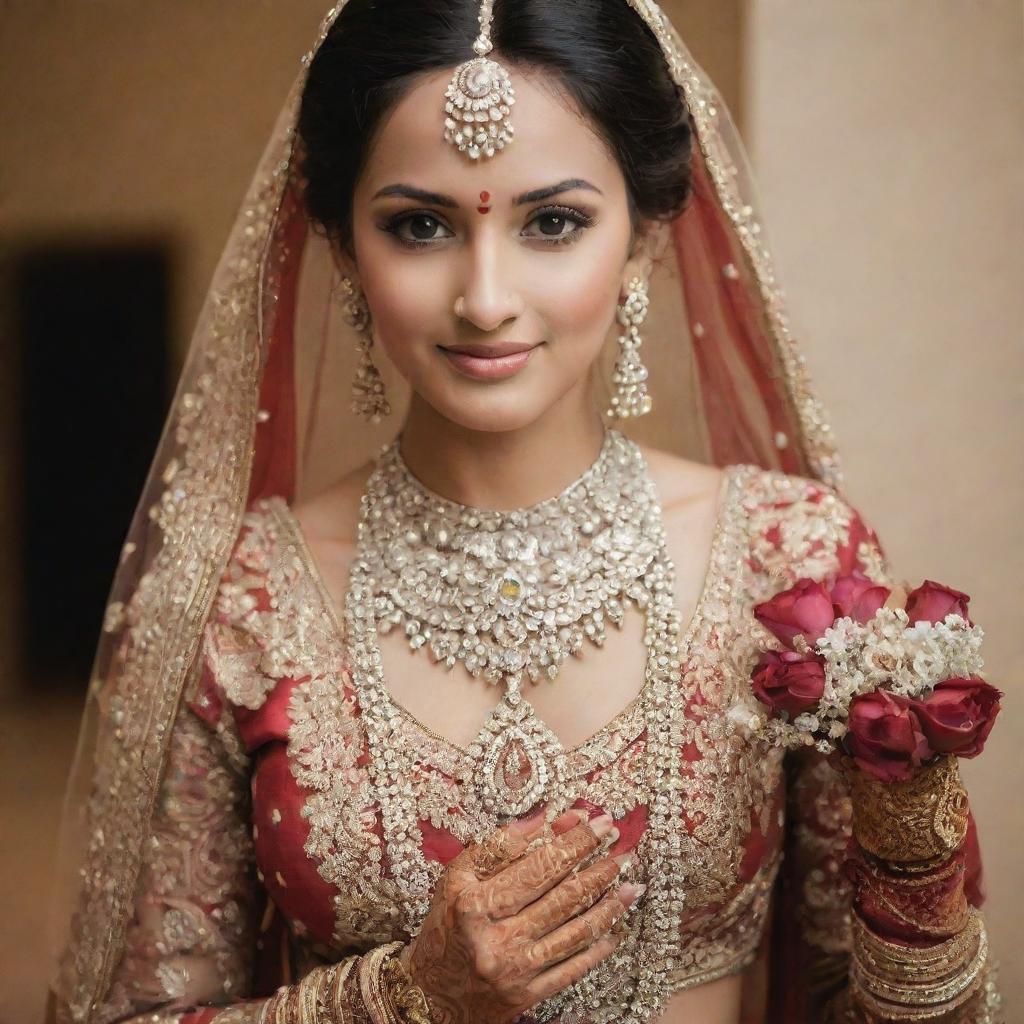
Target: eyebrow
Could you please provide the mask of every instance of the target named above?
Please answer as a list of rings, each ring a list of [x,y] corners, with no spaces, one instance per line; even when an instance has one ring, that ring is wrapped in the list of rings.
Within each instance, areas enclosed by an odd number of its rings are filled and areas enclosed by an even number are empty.
[[[372,199],[395,196],[409,198],[433,205],[450,208],[458,208],[458,202],[449,196],[420,189],[404,183],[397,183],[386,186],[375,193]],[[523,193],[514,198],[513,205],[518,206],[540,201],[561,193],[576,189],[590,190],[602,195],[600,189],[583,179],[573,178],[564,180],[556,184]]]

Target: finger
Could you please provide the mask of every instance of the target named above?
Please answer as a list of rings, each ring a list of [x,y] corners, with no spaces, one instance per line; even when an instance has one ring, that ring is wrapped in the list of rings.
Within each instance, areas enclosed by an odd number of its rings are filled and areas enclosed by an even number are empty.
[[[537,900],[526,907],[519,915],[521,922],[519,933],[528,939],[538,939],[594,905],[621,873],[633,858],[627,854],[616,858],[604,858],[575,875],[570,875]]]
[[[482,892],[489,916],[494,919],[507,917],[518,913],[561,881],[584,858],[594,850],[605,836],[617,831],[609,815],[602,815],[588,823],[580,823],[561,835],[510,864],[484,885]]]
[[[574,983],[613,952],[621,940],[620,934],[610,934],[603,937],[588,948],[537,974],[525,987],[526,996],[533,1005],[561,991]]]
[[[626,883],[604,897],[594,906],[586,912],[555,929],[533,944],[527,954],[528,963],[539,971],[546,969],[588,948],[605,935],[623,915],[628,907],[643,890],[633,883]]]

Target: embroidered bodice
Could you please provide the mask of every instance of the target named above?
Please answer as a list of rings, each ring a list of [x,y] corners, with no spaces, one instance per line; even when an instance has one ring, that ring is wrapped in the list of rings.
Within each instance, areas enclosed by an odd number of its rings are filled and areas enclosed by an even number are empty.
[[[184,708],[179,742],[194,776],[208,759],[225,823],[220,848],[190,847],[191,866],[156,852],[146,861],[141,900],[150,888],[178,926],[169,946],[186,947],[200,911],[228,922],[242,922],[253,903],[250,867],[287,924],[296,964],[308,964],[411,935],[419,922],[411,892],[434,883],[463,846],[499,823],[470,798],[469,752],[433,733],[387,695],[392,736],[377,750],[364,729],[361,693],[348,657],[340,610],[334,606],[295,519],[282,498],[268,498],[251,505],[226,570]],[[873,536],[848,505],[821,483],[740,464],[727,468],[708,569],[696,610],[679,637],[680,676],[666,694],[646,684],[634,701],[596,734],[568,753],[583,804],[612,813],[621,834],[611,853],[635,853],[634,879],[648,884],[647,898],[628,916],[628,937],[586,979],[537,1007],[541,1020],[616,1022],[659,976],[672,992],[743,970],[759,953],[787,828],[787,789],[782,752],[743,737],[726,713],[768,637],[752,616],[752,606],[798,579],[858,567],[878,573],[881,559]],[[789,792],[789,809],[807,817],[788,824],[800,832],[812,857],[803,893],[809,906],[782,907],[779,912],[806,914],[805,930],[826,951],[845,948],[846,895],[835,857],[848,832],[848,807],[827,776],[835,774],[820,760],[803,779],[815,779],[808,794]],[[206,936],[220,990],[208,993],[210,1001],[262,989],[252,978],[252,960],[237,952],[254,938],[240,923]],[[123,971],[158,971],[169,993],[177,977],[151,941],[131,948]],[[192,778],[185,801],[170,793],[157,826],[174,831],[176,815],[192,827],[204,792]],[[171,910],[166,895],[178,884],[191,888]],[[247,778],[251,795],[227,793],[232,777],[237,790]],[[213,752],[196,752],[202,733]]]

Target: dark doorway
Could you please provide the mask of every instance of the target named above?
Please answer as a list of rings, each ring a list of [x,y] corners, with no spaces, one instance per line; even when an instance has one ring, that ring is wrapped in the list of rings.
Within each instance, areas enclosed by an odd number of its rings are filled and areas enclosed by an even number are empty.
[[[102,246],[92,247],[32,248],[14,261],[12,283],[14,337],[20,349],[21,447],[22,484],[21,535],[22,663],[31,688],[86,685],[113,571],[166,415],[170,330],[170,261],[166,248],[155,245]]]

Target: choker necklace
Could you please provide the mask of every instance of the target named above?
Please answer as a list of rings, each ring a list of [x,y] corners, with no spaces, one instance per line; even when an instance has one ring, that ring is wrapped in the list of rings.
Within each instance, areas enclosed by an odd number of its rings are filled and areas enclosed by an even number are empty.
[[[381,741],[385,743],[394,706],[386,698],[376,634],[402,628],[412,649],[426,648],[433,660],[453,667],[458,660],[472,674],[506,689],[469,751],[477,767],[475,781],[483,807],[497,815],[521,815],[567,783],[565,750],[521,693],[523,680],[555,679],[565,657],[581,654],[586,639],[600,648],[608,621],[620,627],[628,601],[647,613],[648,677],[672,672],[671,650],[679,627],[672,608],[673,568],[667,557],[657,493],[638,445],[609,427],[596,462],[557,496],[510,512],[466,506],[434,494],[412,475],[399,452],[399,438],[383,448],[365,487],[346,603],[347,634],[363,707],[381,712]]]
[[[377,559],[376,577],[382,597],[377,603],[378,628],[382,634],[403,626],[413,649],[425,646],[435,662],[462,662],[471,675],[519,691],[526,676],[535,684],[543,678],[554,679],[564,658],[581,650],[585,637],[600,647],[605,637],[605,620],[621,625],[624,598],[643,579],[657,552],[654,517],[656,505],[639,451],[619,433],[608,430],[598,458],[585,473],[556,496],[529,507],[507,512],[478,509],[439,497],[413,477],[400,454],[397,441],[385,452],[368,489],[366,543]]]

